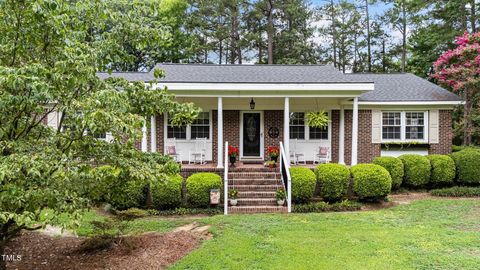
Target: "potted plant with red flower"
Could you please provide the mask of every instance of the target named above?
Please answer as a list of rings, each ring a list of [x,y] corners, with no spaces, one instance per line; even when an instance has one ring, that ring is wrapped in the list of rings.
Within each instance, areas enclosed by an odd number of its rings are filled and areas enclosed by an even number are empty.
[[[271,160],[276,162],[278,161],[279,153],[279,148],[275,146],[271,146],[267,148],[267,153],[269,156]]]
[[[228,149],[228,154],[230,162],[232,167],[234,166],[236,161],[239,154],[239,151],[237,147],[229,146]]]

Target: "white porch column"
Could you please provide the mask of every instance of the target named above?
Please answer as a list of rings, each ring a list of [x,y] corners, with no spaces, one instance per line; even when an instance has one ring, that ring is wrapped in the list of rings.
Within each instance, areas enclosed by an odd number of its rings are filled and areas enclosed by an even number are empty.
[[[344,156],[345,152],[345,144],[344,146],[345,138],[345,118],[344,107],[343,104],[340,108],[340,112],[339,131],[339,158],[338,162],[341,164],[345,164]]]
[[[290,162],[289,141],[289,119],[290,115],[289,104],[289,97],[285,97],[284,106],[284,148],[287,162]]]
[[[217,168],[222,168],[223,166],[223,156],[224,152],[223,147],[224,142],[223,141],[223,101],[222,97],[218,97],[217,112],[218,113],[217,118],[217,124],[218,122],[217,129]]]
[[[142,152],[146,152],[148,151],[147,146],[147,130],[146,119],[144,119],[144,121],[142,129],[142,133],[141,150]]]
[[[357,164],[358,140],[358,97],[355,97],[353,101],[353,105],[352,126],[352,147],[351,164],[352,166]]]
[[[157,146],[156,129],[156,118],[155,116],[151,116],[151,120],[150,118],[151,124],[151,152],[153,153],[157,151]]]

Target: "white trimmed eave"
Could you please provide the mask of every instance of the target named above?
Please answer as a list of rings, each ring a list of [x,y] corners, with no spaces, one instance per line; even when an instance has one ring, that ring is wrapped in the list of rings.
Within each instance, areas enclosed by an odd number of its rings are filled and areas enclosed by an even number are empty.
[[[455,106],[464,104],[464,101],[382,101],[384,102],[378,101],[359,101],[359,105],[362,108],[387,108],[391,109],[404,108],[416,108],[425,107],[443,109],[453,109]],[[347,100],[340,103],[343,105],[351,105],[352,101]]]
[[[357,97],[366,92],[374,90],[374,83],[325,83],[321,84],[311,83],[306,84],[286,83],[159,83],[154,86],[157,89],[166,87],[171,92],[180,97],[216,97],[220,96],[227,97],[243,97],[247,96],[256,97],[282,97],[286,96],[293,97],[316,97],[320,96],[327,97]]]

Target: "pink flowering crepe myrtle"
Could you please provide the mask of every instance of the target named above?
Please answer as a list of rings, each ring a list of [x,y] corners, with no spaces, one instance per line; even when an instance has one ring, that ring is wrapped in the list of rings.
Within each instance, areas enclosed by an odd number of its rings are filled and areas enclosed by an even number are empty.
[[[466,88],[480,85],[480,31],[479,33],[471,34],[466,33],[462,36],[456,37],[455,43],[457,47],[442,54],[433,65],[435,74],[431,75],[431,77],[437,79],[440,84],[450,87],[456,92],[467,89]]]

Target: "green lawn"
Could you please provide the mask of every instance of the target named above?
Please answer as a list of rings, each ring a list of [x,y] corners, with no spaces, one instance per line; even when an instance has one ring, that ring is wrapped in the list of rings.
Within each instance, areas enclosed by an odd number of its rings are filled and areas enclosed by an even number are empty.
[[[480,200],[425,200],[384,210],[367,212],[272,215],[245,215],[217,216],[201,219],[200,223],[211,224],[214,238],[203,243],[201,247],[174,265],[171,269],[478,269],[480,265]]]

